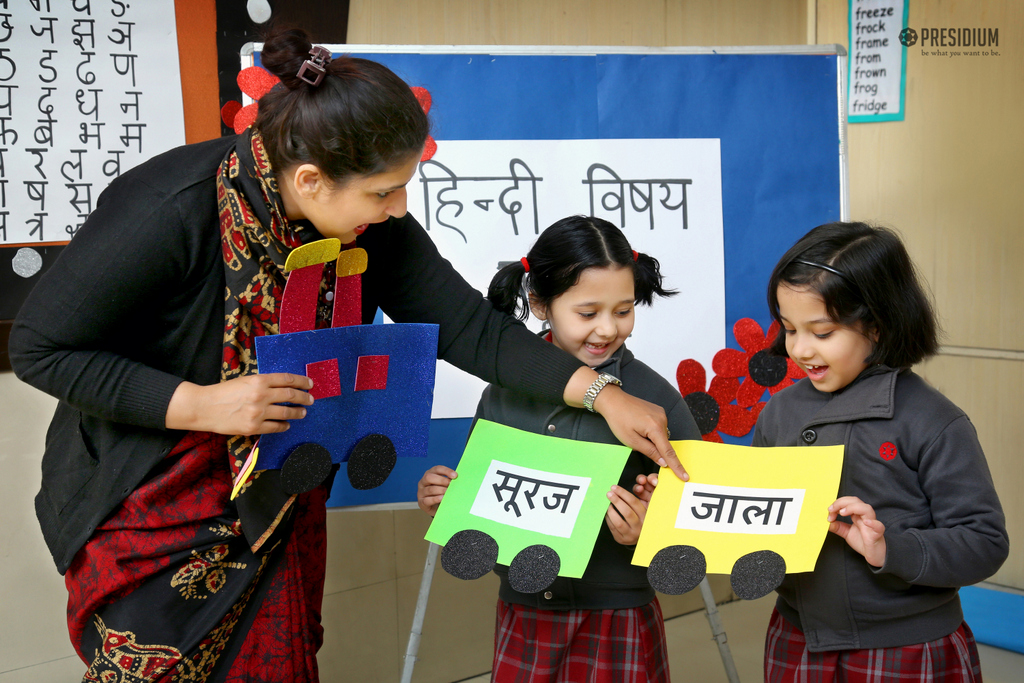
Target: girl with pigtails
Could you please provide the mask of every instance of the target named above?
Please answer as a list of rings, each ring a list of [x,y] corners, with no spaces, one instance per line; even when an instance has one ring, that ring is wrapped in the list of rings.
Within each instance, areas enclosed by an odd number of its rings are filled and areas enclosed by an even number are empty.
[[[362,320],[370,323],[378,307],[396,321],[439,324],[439,357],[500,387],[551,405],[579,406],[599,375],[573,354],[540,340],[473,290],[438,253],[423,229],[406,211],[406,186],[418,166],[429,131],[428,119],[408,85],[383,65],[314,48],[302,31],[278,29],[265,39],[261,63],[282,81],[260,100],[255,124],[241,134],[173,149],[125,173],[105,190],[88,220],[24,303],[9,338],[10,361],[20,379],[60,399],[47,438],[36,510],[45,539],[69,590],[68,617],[71,640],[87,668],[86,680],[316,682],[325,563],[325,503],[330,482],[298,496],[283,492],[278,471],[260,471],[236,500],[229,500],[233,480],[258,435],[286,430],[313,402],[307,376],[256,373],[254,337],[278,333],[285,260],[295,247],[328,237],[366,250],[369,264],[362,281]],[[682,472],[667,438],[665,410],[611,386],[594,406],[608,435]],[[330,327],[331,305],[319,306],[317,326]],[[320,289],[328,302],[334,280],[329,266]]]
[[[499,270],[489,286],[488,298],[496,309],[525,320],[530,312],[549,326],[540,337],[601,373],[582,409],[526,395],[492,384],[484,390],[475,417],[553,437],[614,444],[618,442],[603,420],[593,414],[594,406],[611,386],[663,407],[668,416],[668,431],[673,439],[701,439],[699,431],[681,395],[667,381],[637,359],[623,344],[633,330],[635,304],[651,305],[654,297],[676,294],[664,288],[657,259],[634,251],[618,227],[598,218],[574,216],[556,222],[542,233],[526,257]],[[668,662],[662,614],[643,567],[632,566],[631,560],[646,512],[643,487],[635,484],[638,476],[657,472],[657,464],[633,451],[616,486],[607,493],[610,503],[587,570],[581,579],[560,577],[542,592],[529,593],[517,591],[505,565],[495,566],[500,581],[492,681],[605,681],[628,682],[669,681]],[[427,471],[419,483],[418,502],[423,510],[432,516],[456,472],[438,465]]]

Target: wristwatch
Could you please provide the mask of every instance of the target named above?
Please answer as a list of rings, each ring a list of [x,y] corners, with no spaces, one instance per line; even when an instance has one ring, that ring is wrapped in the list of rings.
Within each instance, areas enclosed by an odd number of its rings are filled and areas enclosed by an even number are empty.
[[[621,386],[622,382],[618,378],[606,373],[601,373],[585,392],[583,400],[583,405],[589,412],[595,412],[593,405],[600,391],[609,384]]]

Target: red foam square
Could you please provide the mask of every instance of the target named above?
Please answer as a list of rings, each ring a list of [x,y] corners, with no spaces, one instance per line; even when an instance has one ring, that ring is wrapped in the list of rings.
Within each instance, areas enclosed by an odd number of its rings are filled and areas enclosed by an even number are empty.
[[[306,375],[315,383],[309,393],[315,400],[337,396],[341,394],[338,362],[337,358],[306,364]]]
[[[362,356],[358,357],[355,385],[354,391],[386,389],[389,358],[389,355],[377,355],[373,356]]]

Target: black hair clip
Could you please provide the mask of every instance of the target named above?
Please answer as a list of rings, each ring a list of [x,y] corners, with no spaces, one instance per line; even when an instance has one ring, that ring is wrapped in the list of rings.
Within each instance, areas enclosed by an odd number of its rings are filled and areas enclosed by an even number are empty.
[[[321,46],[314,46],[309,53],[311,57],[305,60],[297,73],[297,77],[301,80],[314,87],[319,85],[323,79],[326,73],[326,69],[332,58],[331,53],[328,49]]]
[[[795,259],[791,262],[813,267],[830,272],[840,277],[844,280],[852,284],[853,282],[851,278],[845,273],[831,266],[806,260],[799,259]]]

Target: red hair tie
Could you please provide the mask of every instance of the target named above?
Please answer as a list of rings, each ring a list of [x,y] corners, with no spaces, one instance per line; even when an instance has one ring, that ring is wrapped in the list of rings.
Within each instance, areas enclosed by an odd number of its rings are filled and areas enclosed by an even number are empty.
[[[632,253],[633,255],[634,261],[638,261],[638,257],[639,255],[637,251],[633,249]]]
[[[522,257],[520,260],[524,267],[526,273],[530,272],[530,267],[528,261],[526,257]]]

